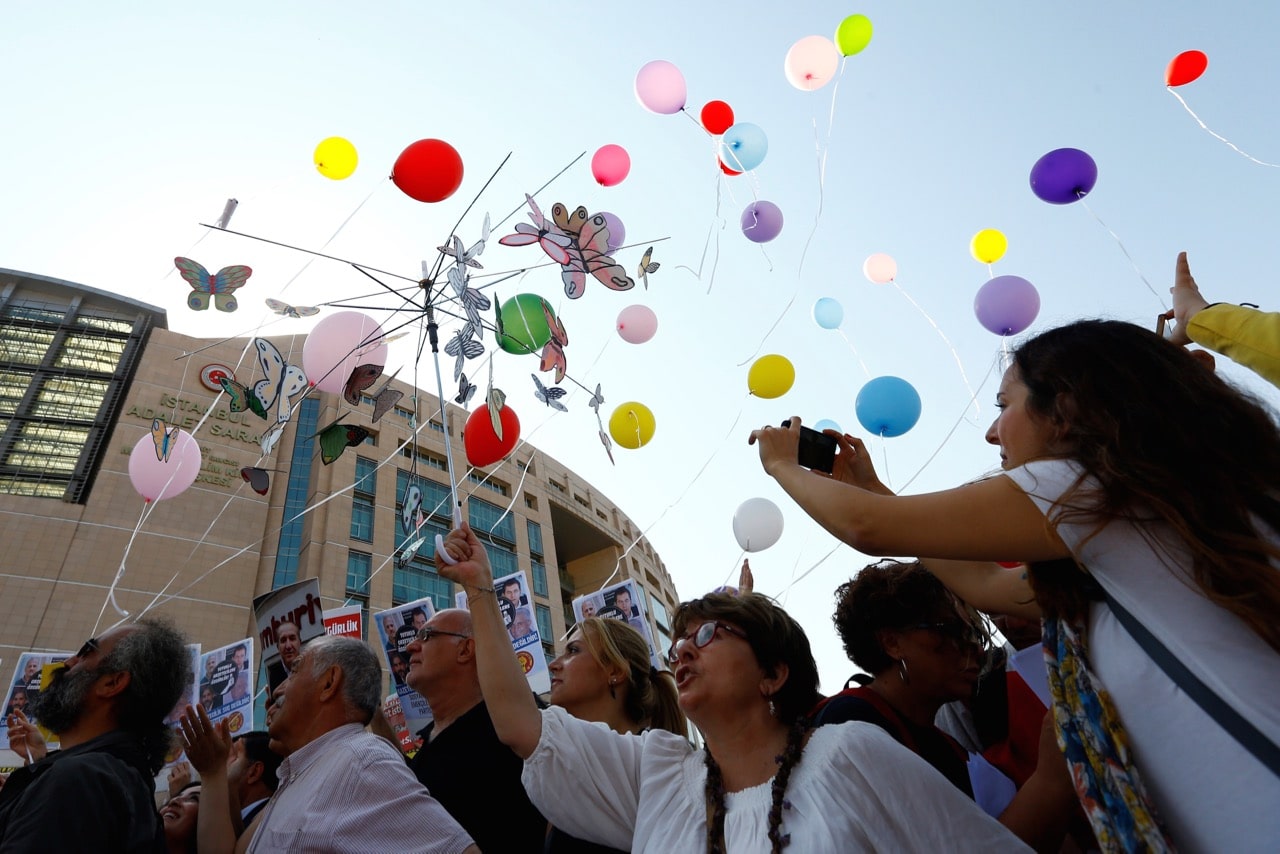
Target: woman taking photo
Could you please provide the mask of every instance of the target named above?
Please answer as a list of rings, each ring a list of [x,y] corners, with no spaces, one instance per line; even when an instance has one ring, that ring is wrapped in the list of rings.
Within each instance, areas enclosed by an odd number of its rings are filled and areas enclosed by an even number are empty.
[[[451,532],[444,544],[455,565],[436,559],[440,574],[463,585],[469,597],[482,691],[500,738],[525,760],[524,783],[532,801],[556,827],[583,839],[634,852],[778,852],[789,844],[804,852],[895,850],[1022,850],[1020,843],[917,757],[875,726],[853,723],[810,730],[804,716],[818,698],[816,666],[802,628],[764,596],[712,594],[680,606],[673,620],[677,640],[671,651],[681,709],[705,736],[706,750],[696,751],[685,738],[658,729],[631,736],[576,719],[557,707],[539,713],[505,635],[486,553],[466,525]],[[874,785],[863,769],[875,768]]]
[[[1081,321],[1040,334],[1018,347],[997,396],[998,415],[986,438],[998,447],[1005,474],[945,492],[910,496],[883,495],[801,469],[796,462],[800,423],[752,432],[765,470],[821,525],[865,554],[915,554],[957,594],[983,611],[1043,616],[1058,737],[1072,769],[1078,795],[1103,849],[1269,850],[1280,836],[1280,774],[1268,767],[1280,738],[1280,707],[1274,696],[1280,669],[1280,543],[1280,434],[1270,413],[1211,373],[1180,348],[1139,327],[1116,321]],[[1156,661],[1178,660],[1223,705],[1210,714],[1186,692],[1187,678]],[[1239,738],[1223,726],[1234,713],[1256,734]],[[1027,561],[1029,577],[990,561]]]

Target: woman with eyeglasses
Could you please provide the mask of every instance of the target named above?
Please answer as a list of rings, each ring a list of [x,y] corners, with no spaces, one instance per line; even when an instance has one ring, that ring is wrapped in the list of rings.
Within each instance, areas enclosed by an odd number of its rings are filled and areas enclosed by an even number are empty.
[[[465,587],[472,615],[481,687],[499,737],[525,760],[523,781],[532,801],[556,827],[584,840],[635,852],[780,852],[786,847],[803,852],[898,850],[1000,851],[1024,849],[1020,842],[926,764],[879,728],[860,722],[811,729],[805,716],[819,698],[817,670],[805,633],[789,615],[765,596],[714,593],[679,606],[672,623],[677,640],[670,651],[681,709],[704,736],[705,748],[700,751],[679,735],[661,730],[626,735],[573,717],[560,708],[538,712],[507,639],[485,549],[466,525],[450,533],[443,546],[457,563],[449,565],[437,555],[438,572]]]

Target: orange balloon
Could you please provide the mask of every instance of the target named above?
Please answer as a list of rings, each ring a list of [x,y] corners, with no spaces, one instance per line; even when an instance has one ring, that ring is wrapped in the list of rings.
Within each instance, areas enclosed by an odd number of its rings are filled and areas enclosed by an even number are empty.
[[[1207,57],[1203,52],[1196,50],[1191,50],[1179,54],[1170,61],[1165,73],[1166,87],[1178,87],[1192,82],[1200,77],[1207,68],[1208,61]]]

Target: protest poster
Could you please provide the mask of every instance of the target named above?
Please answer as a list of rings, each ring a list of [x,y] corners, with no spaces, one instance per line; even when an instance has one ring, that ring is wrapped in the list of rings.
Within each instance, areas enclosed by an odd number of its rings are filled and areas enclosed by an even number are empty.
[[[360,640],[364,640],[364,629],[362,623],[362,606],[357,604],[323,610],[323,620],[326,633],[332,636],[340,636],[353,637]]]
[[[406,680],[409,668],[409,654],[406,648],[435,612],[433,601],[429,596],[375,614],[374,618],[385,659],[391,672],[395,693],[399,697],[408,732],[415,735],[433,720],[431,710],[425,699],[408,685]]]
[[[311,578],[278,588],[254,598],[253,609],[263,663],[267,673],[268,688],[271,693],[287,677],[290,666],[297,660],[305,643],[325,633],[318,578]]]
[[[662,669],[664,665],[659,656],[653,640],[644,606],[644,600],[637,589],[635,580],[628,579],[618,584],[606,587],[599,591],[575,598],[571,604],[577,621],[592,617],[621,620],[625,621],[643,636],[649,649],[652,666]]]
[[[173,708],[165,718],[164,723],[180,735],[180,717],[185,711],[188,705],[194,705],[197,699],[196,688],[200,662],[201,644],[186,644],[191,676],[181,695]],[[165,757],[164,768],[170,768],[185,758],[181,737],[173,739],[169,751]]]
[[[227,719],[230,733],[233,737],[254,729],[253,688],[254,638],[247,638],[204,654],[201,658],[199,700],[214,723]]]
[[[404,711],[398,694],[392,693],[387,696],[383,702],[384,715],[400,746],[405,755],[412,758],[421,746],[422,738],[409,730]]]
[[[550,678],[541,637],[527,593],[528,589],[525,573],[522,571],[495,579],[494,588],[502,615],[515,652],[532,690],[539,695],[550,691]]]
[[[68,652],[24,652],[19,655],[13,677],[9,680],[3,704],[4,715],[0,720],[0,741],[8,745],[8,716],[16,711],[21,711],[34,723],[40,723],[31,715],[30,704],[52,677],[52,672],[61,667],[61,663],[73,654]],[[57,747],[57,739],[45,730],[41,731],[51,748]],[[47,667],[49,672],[49,679],[43,678]]]

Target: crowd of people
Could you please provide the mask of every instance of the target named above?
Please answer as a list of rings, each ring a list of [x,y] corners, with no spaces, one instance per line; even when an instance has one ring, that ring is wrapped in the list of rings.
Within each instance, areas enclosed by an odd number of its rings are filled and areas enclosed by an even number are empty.
[[[1180,255],[1175,283],[1172,340],[1125,322],[1082,320],[1034,336],[1015,350],[997,396],[999,413],[986,438],[999,448],[1001,473],[944,492],[898,497],[880,482],[860,439],[842,434],[830,475],[799,466],[800,419],[751,432],[765,472],[829,532],[867,555],[912,555],[867,566],[836,589],[832,620],[859,675],[844,691],[824,697],[806,631],[782,606],[744,585],[683,602],[674,615],[668,670],[653,667],[647,641],[628,621],[585,612],[550,664],[550,695],[533,695],[512,647],[511,621],[528,603],[497,590],[485,548],[465,523],[449,533],[436,567],[466,594],[467,606],[413,620],[414,636],[391,675],[427,700],[434,718],[408,761],[379,710],[384,675],[373,649],[357,639],[327,636],[291,645],[288,675],[271,693],[265,730],[236,737],[198,704],[181,716],[181,742],[199,777],[155,809],[152,782],[170,746],[164,719],[192,677],[182,635],[162,619],[145,618],[89,639],[38,694],[9,711],[10,746],[30,759],[0,787],[0,850],[529,852],[1162,851],[1268,851],[1280,841],[1280,619],[1280,429],[1273,414],[1180,346],[1194,339],[1280,380],[1280,323],[1276,316],[1208,305]],[[1046,686],[1037,691],[1018,667],[1041,648]],[[59,737],[61,749],[48,753],[26,710]],[[608,607],[630,611],[629,594]]]

